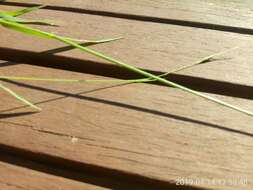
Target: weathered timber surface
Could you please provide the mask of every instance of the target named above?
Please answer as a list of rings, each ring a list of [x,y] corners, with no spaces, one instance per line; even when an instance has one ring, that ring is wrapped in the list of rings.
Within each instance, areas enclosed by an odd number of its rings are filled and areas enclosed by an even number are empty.
[[[0,148],[15,152],[22,148],[20,155],[39,158],[42,153],[41,161],[53,163],[59,158],[66,159],[59,162],[63,165],[67,162],[70,168],[72,162],[76,169],[100,172],[111,177],[120,176],[121,179],[128,178],[132,181],[140,181],[155,184],[171,185],[181,178],[196,179],[228,179],[241,178],[249,180],[246,186],[229,186],[201,184],[197,187],[220,189],[252,189],[253,168],[252,129],[253,119],[175,89],[165,87],[160,85],[140,84],[123,85],[103,84],[60,84],[40,82],[19,82],[5,81],[6,85],[41,106],[43,111],[34,115],[29,108],[23,107],[3,92],[0,92]],[[251,111],[253,104],[251,100],[253,80],[251,58],[252,60],[251,36],[231,32],[212,30],[151,22],[145,22],[132,19],[122,19],[110,16],[99,16],[71,11],[54,11],[49,8],[32,14],[30,16],[58,20],[68,20],[63,27],[53,28],[39,26],[39,28],[78,38],[86,38],[91,39],[118,36],[125,36],[124,40],[95,47],[98,49],[131,64],[157,72],[164,72],[188,64],[205,56],[237,46],[240,47],[226,55],[226,59],[202,65],[172,76],[172,80],[178,80],[183,84],[188,85]],[[1,28],[0,63],[1,75],[33,76],[67,78],[102,79],[126,78],[128,73],[76,50],[58,52],[54,49],[65,45],[23,35]],[[246,4],[234,0],[223,6],[224,2],[205,1],[200,3],[187,1],[187,6],[181,1],[139,1],[100,1],[96,3],[92,1],[54,1],[25,1],[24,4],[35,3],[46,3],[52,6],[68,7],[167,18],[251,28],[250,24],[243,17],[250,18],[250,10]],[[4,10],[18,8],[11,6],[3,6]],[[241,15],[245,10],[249,10],[248,14]],[[241,88],[241,93],[236,90]],[[223,18],[227,19],[225,24]],[[135,78],[140,76],[130,76]]]
[[[90,190],[100,190],[105,189],[107,188],[98,187],[98,186],[80,182],[52,175],[47,174],[31,169],[25,168],[8,163],[4,162],[0,162],[0,171],[1,175],[0,180],[0,189],[7,190],[29,190],[52,189],[62,189],[60,190],[67,189],[74,189],[81,190],[85,189]],[[6,157],[4,158],[9,160],[8,161],[12,160],[14,159],[10,157]],[[1,158],[3,157],[1,154]],[[45,170],[48,168],[44,168]],[[31,163],[28,164],[31,165]],[[40,167],[42,170],[41,166]]]
[[[114,178],[109,178],[104,175],[105,174],[99,173],[82,171],[78,171],[73,167],[73,163],[69,168],[65,165],[55,163],[53,164],[40,162],[41,154],[37,160],[36,155],[32,160],[29,158],[24,156],[20,156],[19,157],[17,153],[21,150],[16,149],[16,151],[11,153],[7,153],[7,146],[4,150],[2,145],[1,147],[0,164],[1,177],[0,182],[0,189],[9,190],[15,189],[20,190],[27,189],[25,190],[58,189],[62,190],[73,189],[79,189],[95,190],[110,189],[120,189],[124,190],[131,189],[139,189],[143,190],[152,189],[158,187],[151,184],[136,183],[135,181],[128,182],[127,179],[121,180]]]
[[[177,1],[171,0],[161,0],[157,1],[153,0],[144,0],[140,1],[128,0],[127,1],[121,0],[111,0],[103,1],[105,0],[93,1],[94,0],[80,1],[76,0],[72,1],[61,0],[57,1],[49,0],[31,0],[27,1],[23,0],[12,0],[4,4],[11,5],[30,6],[34,4],[45,4],[49,5],[47,9],[62,11],[69,11],[79,13],[113,17],[122,19],[152,22],[164,24],[175,24],[187,26],[191,24],[195,27],[206,27],[210,29],[218,29],[229,30],[229,26],[234,27],[237,32],[241,32],[235,28],[253,29],[253,26],[251,22],[252,16],[252,11],[251,7],[253,4],[251,1],[245,1],[243,2],[235,0],[227,1],[225,2],[221,0],[207,0],[203,1],[195,0],[187,1],[181,0]],[[209,28],[212,24],[217,26],[215,27]],[[217,25],[222,26],[224,27],[218,27]],[[242,33],[246,31],[241,30]],[[209,23],[210,25],[204,25]]]

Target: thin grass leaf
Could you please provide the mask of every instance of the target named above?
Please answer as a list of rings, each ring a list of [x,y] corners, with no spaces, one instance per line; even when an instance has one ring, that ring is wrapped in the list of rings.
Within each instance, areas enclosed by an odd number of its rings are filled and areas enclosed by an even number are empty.
[[[63,37],[63,38],[79,44],[79,45],[86,46],[90,46],[99,44],[111,42],[123,39],[122,37],[111,38],[99,40],[86,40],[76,39],[65,37]]]
[[[56,37],[57,35],[50,33],[46,32],[26,26],[25,25],[13,22],[3,19],[0,18],[0,24],[5,27],[11,29],[27,34],[45,38],[48,39],[55,39],[55,35]],[[84,46],[94,45],[99,44],[111,42],[122,39],[122,37],[113,38],[101,40],[96,41],[92,40],[85,40],[70,38],[69,37],[57,36],[60,37],[62,39],[73,42],[73,43],[77,43],[80,45],[79,43],[84,43]]]
[[[0,80],[13,80],[30,81],[40,81],[55,82],[72,83],[112,83],[117,82],[115,83],[122,82],[139,82],[145,79],[134,79],[126,80],[122,79],[109,80],[111,79],[101,80],[81,79],[64,79],[48,78],[30,77],[26,77],[8,76],[0,76]]]
[[[73,46],[83,51],[100,58],[104,60],[108,61],[126,69],[142,75],[149,78],[155,79],[161,83],[170,86],[177,88],[181,90],[189,93],[203,98],[212,102],[214,102],[218,104],[232,109],[250,116],[253,116],[253,113],[249,111],[236,106],[230,104],[213,97],[204,94],[186,87],[184,86],[173,82],[160,77],[147,72],[143,70],[115,59],[111,57],[110,57],[86,47],[83,47],[77,44],[67,40],[60,38],[57,35],[53,38],[56,39],[65,43]]]
[[[9,27],[15,30],[15,28],[20,30],[22,28],[19,26],[25,26],[23,25],[15,26],[14,24],[22,23],[23,21],[23,24],[30,23],[40,23],[52,25],[53,24],[46,21],[32,20],[26,20],[14,17],[2,12],[0,12],[0,24],[8,28]],[[89,40],[77,39],[61,36],[63,38],[67,40],[69,40],[76,43],[86,43],[84,44],[85,46],[92,45],[110,42],[122,39],[122,37],[113,38],[100,40],[93,41],[95,40]],[[19,32],[25,32],[28,34],[36,35],[40,35],[40,37],[43,32],[43,38],[48,38],[50,39],[51,34],[49,33],[34,29],[28,27],[24,30]],[[10,23],[12,23],[13,24],[11,26]],[[3,22],[6,21],[8,22]]]
[[[170,74],[180,72],[180,71],[188,69],[198,65],[207,63],[220,59],[219,57],[222,55],[223,55],[235,49],[238,49],[238,47],[233,47],[235,48],[231,48],[227,50],[216,53],[205,57],[191,64],[183,66],[174,70],[168,72],[158,76],[163,77],[164,77]]]
[[[37,24],[44,25],[57,26],[53,21],[45,20],[38,20],[24,19],[16,17],[11,16],[7,14],[3,13],[0,12],[0,18],[3,18],[5,20],[18,23],[25,24]]]
[[[47,6],[48,5],[39,5],[41,6],[36,6],[27,8],[21,9],[14,11],[4,12],[14,17],[20,16],[31,12],[36,11],[43,8]]]
[[[37,111],[41,111],[41,108],[38,107],[32,103],[16,93],[10,89],[1,84],[0,83],[0,88],[8,93],[14,97],[18,100],[31,107],[32,108],[36,109]]]
[[[72,46],[80,50],[112,63],[117,65],[126,69],[142,75],[148,78],[150,78],[158,81],[163,84],[177,88],[181,90],[192,94],[203,98],[221,105],[251,116],[253,116],[253,113],[249,111],[236,106],[230,104],[215,98],[204,94],[173,82],[165,79],[159,76],[154,75],[143,70],[130,65],[103,54],[90,48],[81,46],[81,45],[70,40],[54,34],[50,33],[49,33],[28,27],[21,24],[11,22],[1,19],[0,20],[0,24],[6,27],[17,31],[36,36],[56,40]]]
[[[40,24],[45,25],[58,26],[53,21],[47,20],[36,20],[17,18],[18,16],[34,11],[39,9],[43,7],[45,7],[45,5],[41,6],[39,6],[28,8],[23,9],[15,11],[8,12],[2,11],[0,11],[0,18],[4,18],[6,20],[13,22],[25,24]]]
[[[20,23],[23,24],[33,24],[46,25],[53,26],[57,26],[57,23],[56,25],[53,21],[47,20],[34,20],[28,19],[30,20],[26,19],[16,18],[17,17],[13,17],[10,19],[14,22]],[[13,19],[14,18],[16,19]]]
[[[73,83],[104,83],[121,82],[125,82],[125,84],[135,83],[139,83],[150,82],[155,81],[155,79],[147,78],[127,80],[122,79],[108,80],[100,80],[80,79],[67,79],[51,78],[31,77],[11,76],[0,76],[0,80],[4,80],[31,81],[39,81],[54,82]],[[190,68],[199,64],[202,64],[203,60],[206,60],[207,58],[207,57],[206,57],[197,61],[192,64],[188,65],[166,73],[158,76],[162,77],[168,75],[172,73],[176,73],[185,69],[186,69]],[[208,55],[208,59],[211,58],[218,56],[216,55],[221,55],[228,51],[223,51],[225,52],[220,52],[209,56]],[[86,44],[87,46],[89,42],[91,46],[92,44],[93,43],[100,43],[104,41],[87,41]],[[212,60],[208,61],[209,62]]]

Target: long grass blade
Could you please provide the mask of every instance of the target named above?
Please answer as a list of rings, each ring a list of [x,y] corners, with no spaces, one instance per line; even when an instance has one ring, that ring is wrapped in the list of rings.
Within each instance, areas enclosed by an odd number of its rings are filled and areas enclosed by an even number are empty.
[[[238,48],[239,47],[236,47],[223,51],[216,53],[213,54],[205,57],[191,64],[183,66],[179,68],[177,68],[174,70],[167,72],[163,74],[159,75],[159,77],[164,77],[168,75],[173,73],[177,73],[184,70],[191,68],[198,65],[208,63],[214,61],[221,58],[218,58],[222,55],[223,55],[233,50]],[[143,79],[142,83],[143,82],[148,82],[155,81],[155,79],[149,78],[147,78],[146,81]]]
[[[44,25],[57,26],[53,21],[45,20],[38,20],[24,19],[16,17],[14,17],[4,13],[0,13],[0,17],[4,19],[5,20],[12,22],[14,22],[24,24],[37,24]]]
[[[34,35],[40,37],[42,37],[48,39],[54,39],[56,35],[46,32],[26,26],[22,24],[17,23],[6,20],[0,18],[0,24],[5,27],[30,35]],[[74,43],[78,43],[81,47],[82,45],[79,43],[84,43],[84,46],[94,45],[99,44],[111,42],[122,39],[122,37],[112,38],[100,40],[94,41],[96,40],[86,40],[70,38],[69,37],[57,36],[68,41],[70,41]]]
[[[27,81],[42,81],[51,82],[70,83],[106,83],[121,82],[125,82],[126,84],[133,83],[138,83],[151,82],[156,80],[151,78],[133,79],[128,80],[124,79],[118,79],[110,80],[112,79],[100,80],[80,79],[67,79],[51,78],[31,77],[11,76],[0,76],[0,80],[8,80]],[[163,77],[172,73],[176,73],[183,70],[193,67],[199,64],[207,63],[213,61],[210,59],[213,59],[219,56],[224,54],[229,51],[227,50],[228,51],[219,52],[203,58],[197,61],[192,64],[184,66],[166,73],[159,75],[159,77]],[[82,44],[84,47],[84,44],[88,45],[92,45],[98,43],[106,42],[106,40],[102,41],[87,41],[86,43]],[[112,39],[108,39],[109,42]],[[230,51],[233,49],[229,50]]]
[[[45,7],[47,6],[45,5],[39,5],[41,6],[28,7],[30,8],[18,9],[20,10],[5,12],[8,14],[15,17],[23,15],[31,12],[36,11]]]
[[[69,83],[110,83],[127,82],[139,82],[147,80],[145,79],[134,79],[130,80],[118,79],[110,80],[112,79],[107,79],[103,80],[99,79],[95,80],[96,79],[64,79],[48,78],[30,77],[26,77],[8,76],[0,76],[0,80],[9,80],[26,81],[41,81],[52,82]]]
[[[218,58],[218,57],[227,53],[235,49],[238,49],[238,47],[236,47],[223,51],[210,55],[201,59],[197,61],[192,64],[184,66],[181,67],[176,69],[176,70],[168,72],[162,75],[159,76],[165,76],[172,73],[178,72],[184,70],[185,70],[194,66],[206,63],[213,61],[220,58]]]
[[[75,43],[78,43],[79,45],[86,46],[96,45],[99,44],[111,42],[123,39],[122,37],[111,38],[98,40],[88,40],[76,39],[65,37],[63,37],[63,38],[71,41]]]
[[[73,46],[83,51],[93,55],[102,59],[108,61],[126,69],[142,75],[149,78],[155,79],[163,84],[177,88],[181,90],[192,94],[203,98],[212,102],[214,102],[218,104],[232,109],[250,116],[253,116],[253,113],[249,111],[236,106],[230,104],[213,97],[204,94],[186,87],[184,86],[173,82],[160,77],[152,74],[145,71],[123,62],[110,57],[86,47],[83,47],[77,44],[67,40],[60,38],[57,36],[55,36],[54,39],[61,41],[65,43]]]
[[[8,93],[14,97],[18,100],[31,107],[32,108],[36,109],[37,111],[41,111],[41,108],[38,107],[32,103],[16,93],[10,89],[1,84],[0,83],[0,88]]]

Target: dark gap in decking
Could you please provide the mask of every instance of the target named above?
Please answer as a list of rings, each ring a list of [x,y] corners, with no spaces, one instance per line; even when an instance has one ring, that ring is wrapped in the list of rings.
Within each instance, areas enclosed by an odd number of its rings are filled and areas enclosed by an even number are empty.
[[[192,190],[199,190],[203,188],[192,187],[190,186],[177,186],[175,183],[147,177],[110,168],[80,162],[43,153],[28,151],[30,150],[22,149],[17,147],[13,147],[8,145],[0,144],[0,161],[27,168],[49,174],[62,177],[103,187],[108,188],[121,190],[122,189],[148,189],[169,189]]]
[[[148,16],[131,14],[113,12],[105,11],[94,10],[81,8],[68,7],[49,5],[43,9],[46,9],[60,11],[73,12],[77,13],[93,15],[110,17],[123,19],[140,21],[145,22],[149,22],[162,24],[179,25],[177,26],[191,27],[205,29],[219,31],[225,32],[229,32],[241,34],[253,35],[253,29],[241,27],[223,25],[217,24],[200,22],[175,19],[164,18]],[[11,6],[22,6],[27,7],[38,6],[39,4],[30,3],[12,2],[1,2],[1,4]]]
[[[28,115],[34,114],[37,112],[22,112],[18,113],[0,113],[0,119],[4,119],[11,118],[16,117],[14,118],[23,116]]]
[[[98,62],[94,62],[89,60],[85,60],[50,54],[51,53],[38,53],[31,51],[13,49],[0,47],[0,59],[7,61],[10,61],[9,63],[4,63],[3,66],[10,66],[12,62],[16,62],[12,64],[23,63],[39,66],[72,71],[77,72],[97,75],[116,78],[121,79],[131,79],[144,78],[138,74],[137,74],[115,65]],[[251,86],[215,80],[178,74],[170,74],[167,79],[174,82],[191,88],[198,91],[216,94],[247,99],[252,99],[253,95],[253,87]],[[145,70],[158,76],[164,72],[159,71]],[[157,82],[153,82],[152,84],[161,85],[161,84]]]

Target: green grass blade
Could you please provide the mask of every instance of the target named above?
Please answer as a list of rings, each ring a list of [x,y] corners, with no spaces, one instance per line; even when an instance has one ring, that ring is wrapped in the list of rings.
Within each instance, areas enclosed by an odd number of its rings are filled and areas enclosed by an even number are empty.
[[[8,80],[35,81],[57,82],[70,83],[109,83],[116,82],[135,83],[141,83],[155,81],[155,79],[150,78],[134,79],[126,80],[122,79],[106,80],[99,80],[79,79],[68,79],[50,78],[30,77],[10,76],[0,76],[0,80]],[[228,51],[223,51],[225,52],[221,52],[214,54],[213,54],[207,57],[205,57],[197,61],[192,64],[178,68],[178,69],[171,71],[161,75],[158,76],[161,77],[184,70],[190,68],[199,64],[202,64],[203,61],[209,59],[209,61],[205,61],[205,63],[212,61],[210,59],[223,54]],[[90,45],[98,43],[106,42],[115,39],[106,39],[108,40],[94,41],[88,41],[84,44],[88,45],[89,44]]]
[[[232,109],[248,115],[253,117],[253,113],[249,111],[236,106],[230,104],[210,96],[204,94],[186,87],[160,77],[152,74],[145,71],[123,62],[110,57],[86,47],[83,47],[77,44],[67,40],[61,38],[57,36],[54,37],[54,38],[65,43],[73,46],[83,51],[100,58],[104,60],[108,61],[126,69],[142,75],[146,77],[154,79],[165,85],[174,87],[197,96],[201,97],[212,102],[214,102],[218,104]]]
[[[86,46],[96,45],[99,44],[111,42],[123,39],[122,37],[111,38],[99,40],[88,40],[76,39],[65,37],[61,37],[63,38],[71,41],[75,43],[78,43],[79,45]]]
[[[227,53],[233,50],[238,48],[239,47],[236,47],[223,51],[210,55],[201,59],[197,61],[192,64],[184,66],[182,66],[182,67],[170,72],[166,73],[163,75],[161,76],[165,76],[171,73],[179,72],[180,71],[185,70],[194,66],[206,63],[208,63],[215,60],[219,59],[218,57]]]
[[[36,6],[22,9],[18,9],[20,10],[5,12],[8,14],[15,17],[23,15],[37,10],[42,8],[46,7],[46,5],[42,5],[40,6]]]
[[[8,88],[1,84],[0,83],[0,88],[2,89],[14,97],[18,100],[31,107],[32,108],[36,109],[37,111],[41,111],[41,108],[38,107],[32,103],[16,93]]]
[[[5,20],[18,23],[25,24],[38,24],[45,25],[56,26],[56,24],[51,21],[45,20],[29,20],[20,18],[14,17],[7,15],[1,14],[1,17],[5,19],[3,20]]]
[[[2,19],[0,19],[0,23],[4,26],[20,32],[45,38],[54,39],[56,40],[72,46],[80,50],[95,56],[102,59],[110,62],[126,69],[134,72],[144,76],[158,81],[163,84],[177,88],[181,90],[192,94],[203,98],[221,105],[251,116],[253,116],[253,113],[249,111],[227,103],[218,99],[212,97],[201,93],[199,92],[178,84],[165,79],[159,76],[154,75],[143,70],[135,67],[113,58],[91,49],[83,46],[70,40],[54,34],[27,27],[21,24],[14,23],[6,21]]]
[[[238,48],[239,47],[236,47],[223,51],[207,56],[191,64],[183,66],[174,70],[167,72],[161,75],[158,76],[160,77],[164,77],[170,74],[180,72],[180,71],[188,69],[198,65],[208,63],[213,61],[219,59],[219,56],[223,55],[233,50]],[[154,79],[149,78],[148,80],[147,78],[147,82],[154,81],[156,80]]]
[[[48,78],[30,77],[26,77],[8,76],[0,76],[0,80],[13,80],[30,81],[40,81],[55,82],[72,83],[112,83],[117,82],[115,83],[122,82],[140,82],[145,79],[135,79],[129,80],[119,79],[109,80],[111,79],[103,80],[99,80],[101,79],[96,80],[84,79],[64,79]]]
[[[16,16],[21,15],[24,13],[30,12],[36,10],[41,7],[45,7],[44,6],[40,6],[38,7],[34,7],[20,10],[12,12],[8,12],[0,11],[0,18],[3,18],[5,20],[18,23],[25,24],[39,24],[55,26],[57,25],[51,21],[47,20],[31,20],[19,18]]]
[[[5,20],[2,18],[0,18],[0,23],[1,25],[10,29],[18,31],[24,33],[31,35],[35,35],[36,36],[45,38],[50,39],[52,39],[52,36],[54,36],[54,34],[52,34],[45,32],[35,29],[33,29],[22,24],[20,24],[6,20]]]
[[[52,26],[56,26],[58,25],[53,22],[54,21],[46,20],[34,20],[28,19],[30,20],[24,19],[14,17],[12,17],[16,19],[13,21],[18,23],[25,24],[34,24],[47,25]]]
[[[26,26],[22,24],[17,23],[6,20],[0,18],[0,24],[5,27],[30,35],[32,35],[45,38],[48,39],[55,39],[55,37],[56,35],[46,32]],[[93,41],[95,40],[85,40],[70,38],[61,36],[57,36],[61,38],[61,39],[65,39],[66,41],[70,41],[74,43],[78,43],[80,45],[79,43],[83,43],[84,46],[88,46],[93,45],[105,43],[116,41],[122,39],[122,37],[112,38],[101,40]]]

